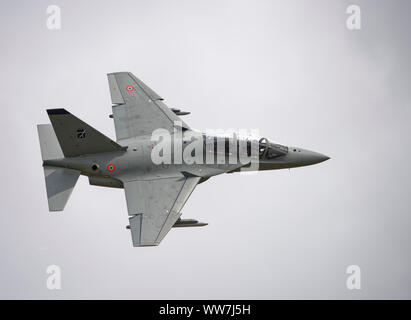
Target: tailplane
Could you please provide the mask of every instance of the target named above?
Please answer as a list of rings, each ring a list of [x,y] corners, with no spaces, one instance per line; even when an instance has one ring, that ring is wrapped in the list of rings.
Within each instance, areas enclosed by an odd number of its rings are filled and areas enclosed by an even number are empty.
[[[44,171],[48,201],[49,211],[62,211],[64,208],[71,194],[80,175],[80,171],[76,170],[55,167],[49,166],[44,166]]]
[[[50,124],[38,124],[37,127],[40,144],[42,160],[44,161],[47,160],[65,158],[61,148],[53,129]]]
[[[37,126],[43,162],[47,160],[59,159],[89,154],[118,151],[122,151],[126,149],[110,139],[89,125],[68,112],[64,109],[47,109],[51,124],[42,124]],[[66,168],[50,166],[43,164],[49,208],[49,211],[62,211],[64,208],[81,173],[80,171]]]
[[[49,211],[61,211],[63,210],[80,175],[80,171],[49,166],[43,166],[44,171],[49,209]],[[40,143],[41,153],[43,161],[54,159],[60,159],[64,157],[62,150],[52,127],[50,124],[42,124],[37,126]]]

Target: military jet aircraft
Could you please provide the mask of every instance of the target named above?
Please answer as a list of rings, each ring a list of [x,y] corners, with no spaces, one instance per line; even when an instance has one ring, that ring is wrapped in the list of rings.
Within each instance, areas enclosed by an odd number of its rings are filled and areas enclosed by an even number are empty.
[[[178,117],[189,113],[179,109],[167,107],[160,96],[132,74],[127,72],[108,73],[108,80],[113,107],[111,117],[114,121],[117,140],[112,140],[64,109],[47,109],[51,124],[37,125],[41,149],[48,201],[49,211],[62,211],[80,175],[88,176],[90,185],[117,188],[124,188],[129,218],[128,228],[131,232],[133,246],[157,246],[173,227],[195,227],[207,225],[192,219],[181,219],[180,211],[196,186],[213,176],[245,170],[268,170],[290,168],[310,165],[322,162],[330,158],[322,154],[300,148],[285,146],[271,142],[265,138],[236,137],[226,138],[205,134],[192,129]],[[155,130],[163,130],[162,134],[169,132],[171,140],[163,136],[157,140],[153,138]],[[239,161],[241,150],[232,151],[241,146],[247,161]],[[168,157],[172,162],[158,161],[153,155],[157,149],[157,156],[161,161]],[[193,147],[191,141],[201,141]],[[205,147],[199,156],[199,147]],[[158,145],[162,145],[162,150],[158,150]],[[181,152],[186,156],[177,155]],[[188,157],[190,161],[182,159]]]

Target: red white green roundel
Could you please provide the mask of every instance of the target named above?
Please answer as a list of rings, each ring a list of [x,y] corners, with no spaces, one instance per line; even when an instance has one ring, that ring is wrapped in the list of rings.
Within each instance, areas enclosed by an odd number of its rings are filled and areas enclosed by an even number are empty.
[[[113,164],[109,164],[107,165],[107,169],[110,173],[111,172],[115,171],[115,165]]]
[[[129,93],[130,92],[134,90],[134,87],[130,85],[128,85],[127,87],[126,85],[126,89]]]

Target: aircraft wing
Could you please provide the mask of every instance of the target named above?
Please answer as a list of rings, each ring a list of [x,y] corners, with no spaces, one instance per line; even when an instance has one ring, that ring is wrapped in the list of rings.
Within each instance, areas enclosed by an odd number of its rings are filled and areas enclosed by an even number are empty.
[[[174,129],[174,121],[181,122],[181,126],[189,128],[179,117],[162,102],[162,98],[140,80],[132,74],[127,72],[108,73],[108,79],[113,107],[113,116],[117,140],[125,139],[138,136],[151,135],[155,129],[162,128],[168,130],[171,134]]]
[[[128,209],[133,246],[154,246],[159,244],[181,215],[180,211],[199,181],[200,177],[182,177],[164,178],[149,180],[123,181]]]

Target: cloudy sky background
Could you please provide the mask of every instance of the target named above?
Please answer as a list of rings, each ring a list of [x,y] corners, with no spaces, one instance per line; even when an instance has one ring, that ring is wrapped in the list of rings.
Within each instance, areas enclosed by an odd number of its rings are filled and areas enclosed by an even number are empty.
[[[8,0],[0,2],[0,13],[2,124],[0,128],[2,181],[0,208],[0,298],[38,298],[215,299],[332,298],[351,299],[411,298],[410,206],[411,172],[410,166],[411,72],[410,2],[406,0],[385,1],[289,1],[181,1],[15,1]],[[49,122],[45,109],[63,107],[109,136],[115,138],[106,72],[130,71],[159,93],[168,105],[193,112],[183,119],[194,128],[258,128],[262,135],[282,144],[297,146],[326,154],[333,159],[315,166],[281,171],[269,171],[250,176],[236,174],[219,176],[197,187],[182,211],[184,217],[209,222],[209,227],[172,230],[158,248],[132,248],[123,190],[90,187],[85,177],[80,178],[64,212],[49,214],[36,125]],[[52,32],[46,28],[46,7],[51,4],[60,5],[62,12],[62,30]],[[349,4],[358,4],[362,11],[362,30],[353,32],[346,28],[346,9]],[[62,269],[62,291],[49,291],[46,286],[46,267],[55,264]],[[360,265],[362,290],[347,290],[346,267]]]

